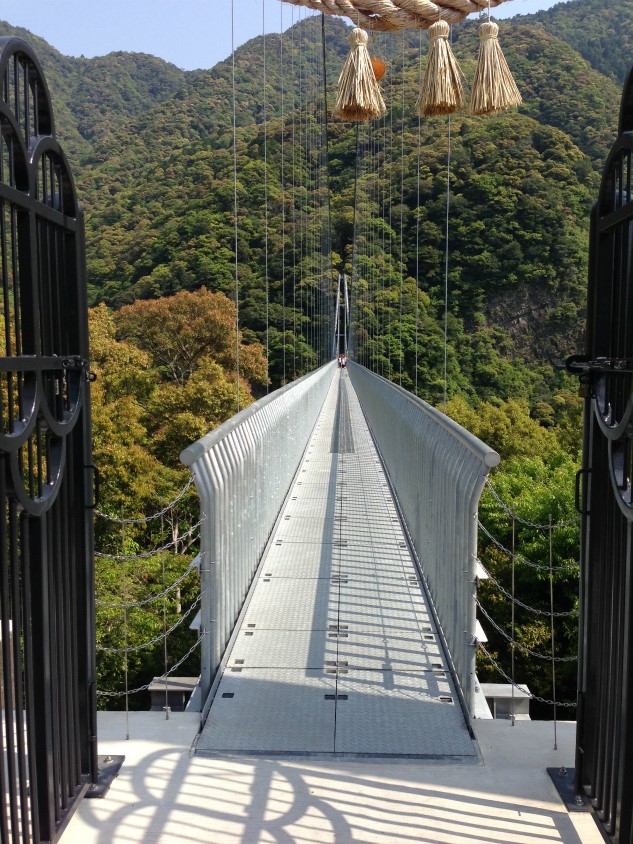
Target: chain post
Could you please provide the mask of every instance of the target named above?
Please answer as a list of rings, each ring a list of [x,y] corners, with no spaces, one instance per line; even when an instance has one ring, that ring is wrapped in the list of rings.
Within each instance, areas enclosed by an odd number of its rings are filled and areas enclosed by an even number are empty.
[[[550,570],[549,574],[550,586],[550,611],[551,633],[552,665],[553,712],[554,714],[554,750],[558,750],[557,743],[557,716],[556,701],[557,697],[556,688],[555,643],[554,614],[553,566],[553,544],[552,521],[552,516],[550,513],[549,518],[549,560]]]
[[[125,650],[124,657],[125,706],[126,740],[130,740],[129,727],[129,694],[128,671],[128,615],[127,604],[128,600],[127,591],[127,560],[125,554],[125,541],[126,539],[125,530],[124,508],[122,504],[120,509],[121,523],[121,535],[123,562],[123,593],[124,615],[124,646]]]
[[[511,723],[514,728],[516,719],[515,716],[515,567],[516,563],[515,532],[515,518],[512,514],[512,549],[511,566],[512,564],[511,575],[512,579],[511,586],[512,599],[511,604],[511,635],[512,639],[511,646],[511,675],[512,679],[511,690],[512,695],[511,702]]]
[[[167,672],[168,668],[167,621],[167,598],[166,594],[165,551],[161,552],[162,574],[162,586],[164,594],[163,601],[163,639],[165,690],[165,719],[169,720],[170,709],[169,705],[168,684]],[[163,543],[164,531],[164,514],[161,514],[160,522],[161,526],[160,536]]]

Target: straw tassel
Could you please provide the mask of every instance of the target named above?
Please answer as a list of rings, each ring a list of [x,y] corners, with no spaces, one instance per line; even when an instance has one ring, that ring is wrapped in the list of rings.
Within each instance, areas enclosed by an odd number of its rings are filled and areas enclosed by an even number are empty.
[[[357,27],[352,30],[350,37],[351,51],[341,72],[338,83],[338,95],[333,114],[343,120],[363,121],[381,116],[386,113],[386,107],[382,98],[367,48],[368,34],[362,29]]]
[[[450,27],[446,21],[438,20],[429,27],[430,45],[429,56],[416,109],[419,116],[446,115],[451,114],[464,106],[464,92],[463,88],[464,76],[453,54],[449,42]]]
[[[472,113],[476,115],[492,114],[507,110],[522,103],[522,98],[507,63],[498,40],[499,26],[493,21],[488,20],[480,26],[480,46],[478,60],[473,83],[471,107]]]

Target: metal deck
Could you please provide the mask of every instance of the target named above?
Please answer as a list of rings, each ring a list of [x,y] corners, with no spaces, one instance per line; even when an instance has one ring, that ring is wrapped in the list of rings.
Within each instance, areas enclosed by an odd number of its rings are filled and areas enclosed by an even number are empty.
[[[434,759],[477,762],[477,747],[470,737],[438,634],[384,471],[345,369],[334,380],[236,630],[197,750],[215,754],[335,755]]]

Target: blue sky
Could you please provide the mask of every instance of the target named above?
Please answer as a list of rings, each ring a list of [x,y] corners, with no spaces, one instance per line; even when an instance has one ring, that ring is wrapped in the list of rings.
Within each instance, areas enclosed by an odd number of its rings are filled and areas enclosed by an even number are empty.
[[[184,69],[208,68],[231,55],[231,0],[1,0],[0,17],[13,25],[23,27],[44,38],[61,52],[67,55],[90,57],[120,50],[150,53],[171,62]],[[284,29],[307,12],[279,0],[233,0],[235,11],[235,46],[262,33],[264,13],[267,31],[280,31],[282,24]],[[555,5],[558,0],[510,0],[494,11],[496,17],[510,17],[516,14],[526,14]]]

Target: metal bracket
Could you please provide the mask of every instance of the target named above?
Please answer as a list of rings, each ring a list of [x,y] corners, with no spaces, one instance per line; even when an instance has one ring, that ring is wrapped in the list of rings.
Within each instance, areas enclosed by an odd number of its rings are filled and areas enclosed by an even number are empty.
[[[118,775],[125,758],[124,756],[111,756],[107,755],[98,757],[98,775],[96,783],[91,784],[85,796],[87,798],[103,798],[107,793],[113,781]]]
[[[583,355],[572,355],[566,359],[565,366],[568,373],[580,376],[590,376],[604,374],[629,374],[633,373],[633,359],[623,358],[625,359],[601,357],[593,358]]]
[[[87,380],[92,383],[98,379],[96,373],[89,368],[89,362],[85,359],[77,355],[73,355],[63,358],[62,365],[64,369],[80,370],[84,372]]]
[[[584,795],[576,794],[574,789],[575,769],[562,766],[561,768],[548,767],[547,771],[562,801],[569,812],[586,812],[590,811],[590,807]]]

